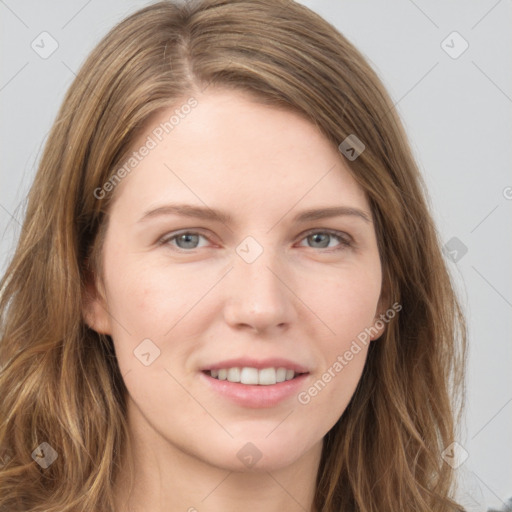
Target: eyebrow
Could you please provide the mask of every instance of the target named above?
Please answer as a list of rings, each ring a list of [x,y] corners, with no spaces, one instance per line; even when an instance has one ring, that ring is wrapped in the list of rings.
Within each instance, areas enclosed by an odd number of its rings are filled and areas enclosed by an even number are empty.
[[[169,204],[146,211],[137,222],[143,222],[155,217],[171,215],[175,215],[219,222],[226,224],[232,224],[234,219],[231,215],[224,211],[198,206],[187,204]],[[305,210],[299,213],[293,218],[293,222],[300,223],[332,217],[345,216],[352,216],[363,220],[368,223],[372,223],[369,215],[364,211],[357,208],[345,206],[335,206],[323,208]]]

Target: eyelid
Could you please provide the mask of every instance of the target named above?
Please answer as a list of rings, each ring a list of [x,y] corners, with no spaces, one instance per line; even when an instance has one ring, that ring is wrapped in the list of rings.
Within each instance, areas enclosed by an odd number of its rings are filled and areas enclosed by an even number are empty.
[[[345,241],[352,243],[354,241],[353,237],[344,231],[340,231],[335,229],[325,228],[314,228],[304,232],[299,235],[299,237],[304,238],[312,234],[319,233],[326,233],[338,237],[342,239],[346,239]]]
[[[345,232],[327,228],[314,228],[305,232],[304,232],[299,235],[299,242],[314,234],[318,233],[331,235],[339,240],[339,245],[333,247],[316,249],[316,252],[323,254],[330,254],[350,248],[354,246],[354,240],[352,236]],[[315,251],[315,248],[311,247],[305,247],[311,249]]]
[[[186,234],[199,235],[206,239],[212,243],[211,236],[207,235],[202,228],[191,228],[189,229],[183,229],[170,232],[162,236],[158,239],[157,244],[164,245],[180,236]],[[191,251],[184,250],[177,247],[175,249],[179,251],[189,252]]]

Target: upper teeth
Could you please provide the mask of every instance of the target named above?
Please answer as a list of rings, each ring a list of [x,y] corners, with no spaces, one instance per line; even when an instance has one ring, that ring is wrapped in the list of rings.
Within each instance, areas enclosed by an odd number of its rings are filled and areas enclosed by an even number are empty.
[[[281,382],[293,379],[295,375],[294,371],[283,367],[275,368],[272,367],[260,369],[249,367],[235,367],[226,369],[210,370],[210,375],[219,380],[227,380],[231,382],[239,382],[243,384],[256,385],[272,385]]]

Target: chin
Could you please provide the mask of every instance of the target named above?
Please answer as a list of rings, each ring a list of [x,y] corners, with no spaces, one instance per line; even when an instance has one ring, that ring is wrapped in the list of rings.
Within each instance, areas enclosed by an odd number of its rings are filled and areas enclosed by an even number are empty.
[[[278,435],[272,440],[273,433],[266,437],[268,433],[260,437],[254,436],[238,436],[230,442],[230,447],[217,445],[220,451],[214,454],[210,452],[209,457],[214,465],[230,471],[255,473],[262,472],[271,472],[285,468],[295,463],[303,456],[307,456],[312,445],[318,445],[321,451],[321,440],[316,443],[306,444],[303,436],[291,437],[293,436]]]

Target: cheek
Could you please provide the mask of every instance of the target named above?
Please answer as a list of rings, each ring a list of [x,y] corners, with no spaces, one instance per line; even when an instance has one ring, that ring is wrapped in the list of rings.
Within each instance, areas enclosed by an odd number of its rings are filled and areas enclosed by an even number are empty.
[[[358,347],[353,347],[333,355],[328,364],[310,382],[308,386],[299,393],[297,400],[300,405],[303,414],[307,417],[317,419],[309,427],[316,432],[318,437],[324,436],[335,424],[343,414],[353,396],[361,377],[367,354],[368,347],[362,344]]]
[[[184,366],[186,362],[186,357],[198,346],[191,341],[200,339],[209,324],[213,321],[219,310],[208,306],[210,297],[206,297],[208,290],[214,286],[220,277],[211,272],[201,278],[200,273],[178,267],[173,268],[134,259],[117,259],[117,265],[110,268],[108,287],[110,293],[109,308],[112,320],[112,334],[117,357],[122,375],[137,376],[138,383],[133,391],[137,393],[147,385],[169,381],[169,375],[164,371],[177,365]],[[144,367],[137,355],[149,353],[151,361],[156,356],[150,367]]]
[[[333,425],[343,413],[354,393],[361,376],[366,360],[370,339],[369,328],[374,324],[380,293],[380,266],[375,266],[373,272],[363,271],[359,272],[355,269],[341,277],[326,282],[322,293],[318,292],[311,297],[326,327],[327,336],[316,337],[316,350],[322,363],[315,375],[314,379],[298,398],[298,402],[313,415],[317,414],[325,419],[324,425]]]
[[[376,263],[372,265],[346,268],[322,281],[323,286],[319,286],[313,278],[309,281],[307,294],[310,298],[311,309],[315,308],[315,313],[323,320],[326,336],[320,339],[326,340],[324,351],[331,352],[341,350],[362,332],[374,323],[381,291],[381,278],[380,265]]]
[[[179,269],[162,271],[162,268],[148,262],[126,261],[118,261],[118,265],[111,270],[109,287],[111,294],[109,305],[112,314],[131,334],[133,338],[153,337],[157,340],[162,340],[173,326],[186,316],[190,307],[198,301],[208,288],[207,284],[196,279]]]

